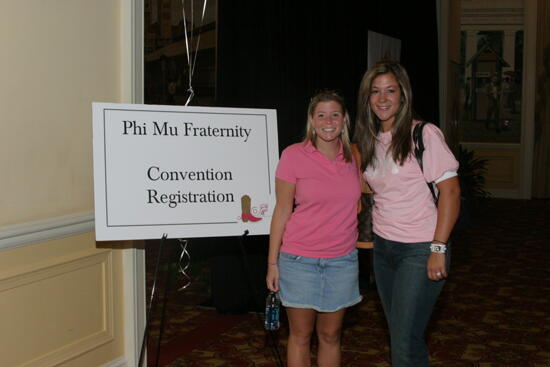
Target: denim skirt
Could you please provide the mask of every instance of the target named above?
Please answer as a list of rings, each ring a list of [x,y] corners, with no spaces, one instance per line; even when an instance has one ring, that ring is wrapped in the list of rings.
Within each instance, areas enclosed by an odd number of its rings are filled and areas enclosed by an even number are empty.
[[[333,312],[356,304],[362,300],[359,290],[358,277],[358,259],[357,248],[350,253],[342,257],[330,258],[316,258],[299,256],[281,252],[279,256],[279,280],[280,296],[282,304],[287,307],[313,309],[319,312]]]

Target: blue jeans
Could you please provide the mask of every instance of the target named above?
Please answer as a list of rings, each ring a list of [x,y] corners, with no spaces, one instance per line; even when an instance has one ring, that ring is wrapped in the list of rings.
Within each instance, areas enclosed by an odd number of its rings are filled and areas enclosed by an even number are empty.
[[[391,353],[392,367],[429,367],[428,356],[424,334],[434,306],[444,284],[444,280],[438,282],[430,280],[427,276],[427,261],[430,254],[430,242],[412,243],[404,243],[387,240],[375,234],[374,239],[374,270],[377,287],[389,328],[391,341]],[[448,269],[450,257],[450,247],[446,259]]]

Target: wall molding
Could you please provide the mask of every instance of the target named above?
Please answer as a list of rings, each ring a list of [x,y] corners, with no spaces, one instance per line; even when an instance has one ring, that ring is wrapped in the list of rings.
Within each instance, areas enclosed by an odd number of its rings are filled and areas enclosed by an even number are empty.
[[[56,217],[13,225],[0,227],[0,251],[24,246],[47,241],[76,235],[93,231],[94,229],[94,216],[93,211],[87,211],[69,215]]]
[[[96,330],[69,341],[67,343],[23,363],[18,366],[23,367],[36,367],[57,365],[73,358],[91,351],[100,346],[114,340],[114,321],[113,274],[112,251],[103,251],[99,253],[94,249],[81,252],[59,259],[18,269],[0,275],[0,294],[15,289],[20,289],[44,281],[48,281],[67,274],[77,274],[90,268],[100,266],[102,303],[101,310],[102,319]]]
[[[524,35],[523,74],[522,96],[521,119],[521,138],[520,165],[519,169],[520,173],[519,198],[526,199],[532,199],[533,164],[535,136],[535,111],[536,89],[536,65],[537,13],[537,0],[524,0]]]
[[[146,314],[145,267],[145,251],[133,248],[122,250],[123,265],[124,301],[124,338],[126,362],[128,366],[137,366],[145,327]],[[122,27],[122,41],[123,45],[121,59],[122,81],[122,100],[126,103],[143,103],[144,93],[144,49],[143,45],[144,31],[144,0],[123,0]]]
[[[103,367],[128,367],[128,364],[124,357],[120,357],[102,366]]]

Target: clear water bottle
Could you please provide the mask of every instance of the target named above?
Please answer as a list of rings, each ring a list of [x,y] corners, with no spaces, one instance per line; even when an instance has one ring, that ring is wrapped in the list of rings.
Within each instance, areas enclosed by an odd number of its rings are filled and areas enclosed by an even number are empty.
[[[265,329],[269,331],[278,330],[280,325],[280,300],[277,292],[270,292],[266,298],[265,321]]]

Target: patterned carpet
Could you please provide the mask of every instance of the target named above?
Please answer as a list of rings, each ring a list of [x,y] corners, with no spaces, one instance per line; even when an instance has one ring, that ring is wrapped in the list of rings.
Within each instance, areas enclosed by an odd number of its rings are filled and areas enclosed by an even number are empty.
[[[470,229],[456,237],[454,242],[451,275],[440,298],[428,330],[431,367],[550,367],[550,218],[550,200],[517,200],[491,199],[477,214]],[[215,309],[200,307],[211,298],[208,260],[188,271],[193,279],[191,287],[179,292],[174,290],[184,282],[178,274],[170,288],[165,324],[158,366],[211,367],[277,367],[269,336],[262,328],[261,315],[253,313],[234,315],[217,313]],[[372,286],[363,290],[364,301],[348,311],[345,319],[343,337],[343,366],[350,367],[362,366],[389,367],[387,329],[377,294]],[[162,300],[159,300],[151,323],[151,335],[149,342],[149,366],[154,366]],[[287,331],[285,320],[276,337],[279,351],[284,361]],[[148,281],[151,286],[156,247],[150,245],[147,252]],[[161,281],[159,293],[164,286]]]

